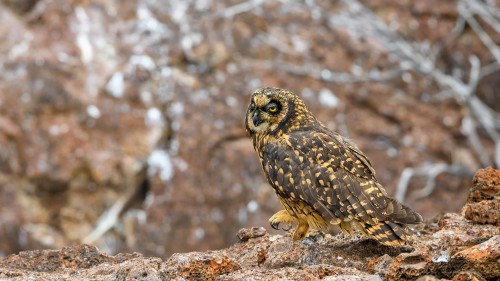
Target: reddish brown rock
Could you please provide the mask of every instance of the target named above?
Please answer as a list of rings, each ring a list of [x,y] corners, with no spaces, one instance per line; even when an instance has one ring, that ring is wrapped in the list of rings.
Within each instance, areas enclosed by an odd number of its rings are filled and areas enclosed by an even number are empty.
[[[485,200],[492,200],[500,196],[500,170],[493,169],[492,167],[486,167],[488,168],[478,170],[475,175],[467,199],[467,203],[478,202]]]
[[[251,277],[260,280],[284,279],[289,280],[409,280],[494,280],[500,273],[497,265],[500,257],[500,230],[498,226],[489,224],[478,224],[455,213],[447,213],[442,216],[436,225],[421,226],[416,230],[417,235],[410,245],[402,247],[389,247],[378,244],[372,240],[326,235],[314,232],[301,241],[292,241],[290,232],[283,235],[271,235],[262,228],[256,227],[238,231],[239,242],[230,247],[215,251],[182,253],[175,254],[165,261],[158,258],[146,258],[138,254],[122,254],[111,256],[99,251],[96,247],[87,245],[70,247],[66,247],[61,250],[48,250],[26,251],[0,259],[0,278],[16,280],[28,280],[33,277],[38,280],[73,279],[109,280],[113,278],[155,280],[173,279],[178,280],[238,280]]]
[[[392,264],[394,263],[394,258],[386,254],[383,255],[372,260],[368,263],[367,268],[368,272],[377,274],[383,277],[385,277]]]
[[[453,281],[484,281],[485,279],[475,272],[465,271],[466,272],[461,272],[454,276],[452,280]]]
[[[387,278],[390,280],[402,280],[415,279],[418,277],[427,273],[427,264],[431,261],[432,257],[428,253],[424,252],[415,252],[409,253],[402,254],[396,257],[387,274]]]
[[[21,252],[17,255],[11,255],[0,261],[1,266],[6,268],[42,272],[52,272],[64,268],[89,268],[102,263],[110,262],[113,259],[98,250],[95,246],[83,245],[78,247],[66,247],[58,251],[54,250],[47,250],[25,251]]]
[[[214,255],[198,253],[191,253],[189,254],[174,254],[166,263],[166,272],[168,277],[173,279],[178,277],[196,280],[214,280],[221,275],[225,275],[240,269],[242,267],[229,258],[225,256]]]
[[[489,166],[488,168],[479,170],[474,177],[472,186],[468,197],[467,202],[462,211],[467,219],[471,220],[478,223],[495,225],[500,226],[500,171],[496,170]]]
[[[464,208],[464,214],[466,218],[475,222],[485,224],[490,224],[500,226],[500,197],[491,200],[487,200],[475,203],[468,203]]]
[[[107,255],[99,251],[94,246],[83,245],[82,246],[66,247],[59,251],[50,250],[22,252],[17,255],[12,255],[4,259],[0,259],[0,279],[17,280],[70,280],[150,280],[161,280],[165,274],[160,269],[160,259],[156,258],[146,258],[138,254],[120,254],[113,257]]]
[[[497,264],[499,256],[500,236],[493,236],[483,243],[479,243],[472,239],[444,239],[444,235],[436,235],[430,233],[417,237],[412,246],[400,247],[386,247],[369,240],[316,235],[300,241],[292,241],[291,235],[260,235],[218,251],[181,253],[172,255],[166,262],[158,258],[146,258],[139,254],[122,254],[110,256],[99,251],[95,247],[86,245],[64,248],[58,251],[54,250],[30,251],[0,259],[0,278],[9,278],[13,280],[27,280],[31,277],[41,281],[70,278],[100,280],[128,279],[155,280],[238,280],[250,278],[258,280],[318,280],[406,280],[410,279],[427,280],[474,280],[491,279],[499,274]],[[446,222],[438,232],[449,231],[448,236],[478,233],[482,230],[486,236],[493,231],[498,231],[497,227],[485,225],[473,224],[463,218],[448,215]],[[252,233],[253,229],[245,229],[239,233]]]
[[[416,281],[434,281],[447,280],[445,279],[440,279],[435,277],[431,275],[423,275],[425,276],[421,276],[416,279]]]
[[[500,277],[500,236],[497,235],[482,243],[466,249],[455,254],[452,258],[452,262],[461,265],[461,270],[477,272],[486,279],[491,279]]]
[[[246,229],[247,228],[240,229],[236,235],[240,241],[244,242],[250,239],[251,239],[263,236],[268,233],[267,232],[266,229],[262,227],[252,227],[254,228]]]

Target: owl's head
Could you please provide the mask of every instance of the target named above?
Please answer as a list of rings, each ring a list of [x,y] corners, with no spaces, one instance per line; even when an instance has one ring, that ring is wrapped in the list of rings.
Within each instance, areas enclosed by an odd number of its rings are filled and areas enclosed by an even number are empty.
[[[304,103],[299,97],[287,90],[267,87],[256,90],[251,97],[246,116],[245,123],[247,131],[252,135],[259,134],[265,134],[274,135],[278,132],[286,133],[304,126],[316,120],[309,111]]]

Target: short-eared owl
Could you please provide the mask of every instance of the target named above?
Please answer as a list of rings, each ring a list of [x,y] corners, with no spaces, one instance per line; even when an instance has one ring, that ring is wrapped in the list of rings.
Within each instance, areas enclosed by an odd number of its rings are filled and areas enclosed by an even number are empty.
[[[280,223],[285,223],[289,226],[296,221],[298,225],[293,235],[294,241],[303,238],[310,228],[331,232],[340,230],[347,234],[352,235],[356,229],[386,245],[402,245],[412,233],[406,224],[414,224],[422,222],[422,217],[406,206],[387,196],[386,192],[376,179],[374,170],[369,160],[355,145],[337,133],[331,131],[315,118],[301,99],[289,91],[277,88],[261,88],[252,94],[245,121],[246,128],[252,139],[254,147],[259,157],[267,180],[274,189],[284,209],[272,216],[269,221],[273,228],[278,229]]]

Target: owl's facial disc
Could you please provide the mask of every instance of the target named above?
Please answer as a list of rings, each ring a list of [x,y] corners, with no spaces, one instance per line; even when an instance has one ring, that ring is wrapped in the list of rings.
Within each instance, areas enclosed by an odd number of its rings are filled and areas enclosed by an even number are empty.
[[[249,130],[254,133],[259,133],[268,132],[274,129],[279,122],[283,108],[281,102],[268,95],[263,94],[261,95],[254,95],[249,106],[248,111],[246,123]]]

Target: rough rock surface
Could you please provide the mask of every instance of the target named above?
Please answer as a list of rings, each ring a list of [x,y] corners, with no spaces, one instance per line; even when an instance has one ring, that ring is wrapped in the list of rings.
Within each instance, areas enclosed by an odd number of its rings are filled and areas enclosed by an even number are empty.
[[[0,279],[19,280],[170,280],[371,280],[483,280],[497,280],[500,276],[500,228],[496,225],[477,223],[455,213],[446,213],[435,223],[428,223],[417,228],[417,237],[408,245],[400,247],[389,247],[377,244],[374,240],[325,235],[321,233],[313,233],[303,240],[296,242],[292,241],[289,233],[282,235],[271,235],[262,228],[242,229],[238,233],[239,242],[228,248],[214,251],[182,253],[177,253],[164,261],[159,258],[148,258],[136,253],[110,256],[99,251],[93,246],[86,245],[67,247],[60,250],[46,250],[26,251],[0,259]],[[490,187],[488,179],[497,174],[498,170],[487,169],[477,172],[471,194],[487,192]],[[500,209],[488,209],[489,214],[499,213]]]
[[[490,167],[486,168],[488,169],[480,170],[476,174],[473,181],[473,187],[468,196],[466,204],[463,209],[463,213],[467,219],[480,223],[494,224],[495,225],[500,226],[500,212],[491,210],[500,210],[500,171],[494,169]]]
[[[359,28],[354,21],[342,27],[333,25],[338,18],[357,20],[344,5],[355,1],[169,0],[0,0],[0,257],[30,249],[59,249],[63,246],[94,242],[102,251],[113,253],[138,251],[148,256],[168,257],[177,252],[225,248],[236,242],[235,233],[241,228],[264,226],[270,234],[277,234],[267,225],[267,220],[280,206],[266,182],[254,151],[243,130],[244,113],[251,91],[263,86],[285,87],[300,95],[325,125],[354,140],[370,159],[389,194],[394,194],[404,168],[419,168],[431,164],[445,164],[455,168],[434,177],[436,187],[430,196],[419,197],[417,191],[426,186],[427,176],[417,173],[408,182],[405,202],[428,219],[441,212],[458,212],[465,202],[470,178],[479,167],[493,164],[495,144],[487,134],[499,126],[484,129],[480,126],[481,116],[473,115],[467,97],[456,98],[456,90],[439,86],[440,80],[420,71],[379,42],[385,37],[356,35],[376,25],[367,24]],[[426,71],[430,66],[460,82],[471,82],[474,93],[486,106],[485,113],[500,111],[497,55],[493,55],[473,28],[463,22],[464,18],[475,19],[494,44],[500,44],[497,20],[473,4],[496,1],[421,0],[417,1],[364,0],[359,2],[399,40],[434,61],[419,68]],[[482,67],[477,81],[470,81],[471,59]],[[459,15],[459,7],[474,14],[470,16]],[[114,212],[119,206],[127,206],[123,212]],[[110,228],[101,232],[100,225]],[[492,218],[477,217],[486,222]]]

